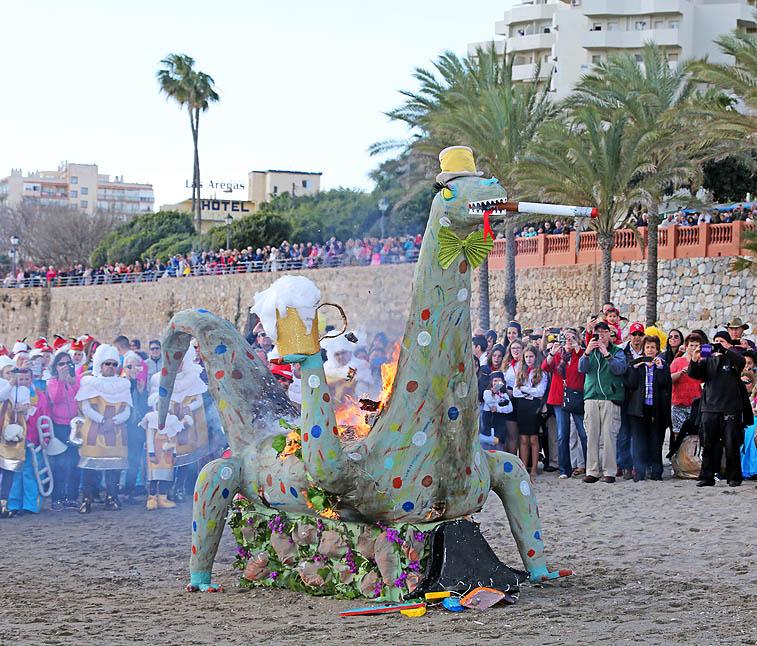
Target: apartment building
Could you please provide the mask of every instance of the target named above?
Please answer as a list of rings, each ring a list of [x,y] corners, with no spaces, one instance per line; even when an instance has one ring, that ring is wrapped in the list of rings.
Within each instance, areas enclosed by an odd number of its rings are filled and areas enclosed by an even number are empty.
[[[65,205],[92,214],[97,210],[109,212],[124,217],[153,212],[154,208],[153,188],[151,184],[136,183],[124,181],[123,176],[116,176],[111,180],[109,175],[100,174],[96,164],[79,164],[62,162],[56,171],[37,171],[24,175],[21,169],[12,169],[11,174],[0,180],[0,203],[13,207],[24,204],[31,205],[37,204],[42,206]]]
[[[271,195],[276,195],[286,192],[291,196],[299,197],[318,193],[320,189],[321,172],[290,171],[284,170],[267,170],[265,171],[251,171],[248,175],[248,190],[249,200],[257,204],[267,201]]]
[[[495,33],[505,39],[495,42],[499,51],[514,57],[513,76],[516,81],[532,79],[540,62],[539,77],[549,83],[558,100],[567,95],[581,76],[614,52],[627,52],[638,57],[644,44],[653,41],[665,49],[671,64],[683,59],[707,56],[714,62],[727,62],[713,41],[720,35],[739,29],[749,32],[757,32],[757,23],[754,16],[757,0],[525,0],[504,13],[503,19],[495,22]],[[474,55],[477,47],[489,45],[485,43],[470,43],[468,50],[470,55]]]

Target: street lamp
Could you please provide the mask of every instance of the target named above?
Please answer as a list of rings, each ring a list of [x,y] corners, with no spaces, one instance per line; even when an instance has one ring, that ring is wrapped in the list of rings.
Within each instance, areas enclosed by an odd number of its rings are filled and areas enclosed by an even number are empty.
[[[12,260],[12,271],[14,280],[16,276],[16,264],[17,246],[19,243],[19,238],[14,235],[10,237],[10,241],[12,246],[10,253]]]
[[[225,219],[226,225],[226,248],[228,252],[230,245],[230,226],[233,221],[233,217],[228,213]]]
[[[387,198],[382,198],[378,203],[378,207],[381,213],[380,228],[381,226],[381,238],[384,239],[384,214],[388,209],[390,204]]]

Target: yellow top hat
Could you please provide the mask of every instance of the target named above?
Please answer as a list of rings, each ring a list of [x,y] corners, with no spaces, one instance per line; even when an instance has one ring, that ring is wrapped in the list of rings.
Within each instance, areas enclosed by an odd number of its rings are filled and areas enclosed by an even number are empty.
[[[483,172],[477,172],[472,150],[469,146],[452,146],[440,151],[439,158],[442,172],[437,175],[436,180],[438,182],[445,183],[454,177],[465,176],[482,176]]]

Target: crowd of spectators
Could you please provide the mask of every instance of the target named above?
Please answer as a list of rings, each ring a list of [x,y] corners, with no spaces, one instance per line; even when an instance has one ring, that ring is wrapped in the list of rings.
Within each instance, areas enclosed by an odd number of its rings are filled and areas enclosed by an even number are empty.
[[[617,479],[662,481],[665,461],[692,446],[691,455],[701,454],[701,470],[675,473],[681,477],[699,477],[698,487],[713,486],[718,478],[735,488],[746,478],[757,477],[757,449],[754,423],[757,346],[743,334],[750,326],[736,316],[721,326],[710,339],[702,329],[685,333],[678,329],[664,330],[624,319],[612,303],[607,303],[599,314],[590,318],[584,326],[523,329],[517,321],[511,321],[502,336],[491,330],[475,329],[472,344],[479,384],[480,437],[483,448],[518,453],[532,476],[536,476],[538,463],[543,461],[543,471],[559,471],[559,479],[581,476],[584,483],[614,483]],[[663,451],[668,436],[668,452]]]
[[[220,249],[216,251],[192,251],[187,254],[177,254],[165,259],[159,258],[131,263],[112,263],[95,268],[79,264],[68,268],[20,266],[15,276],[8,272],[2,283],[2,287],[41,286],[74,286],[134,282],[147,282],[166,277],[197,276],[233,273],[270,272],[344,266],[389,264],[416,261],[423,235],[408,235],[381,238],[349,238],[345,243],[333,237],[324,243],[290,243],[284,240],[278,247],[269,245],[254,249],[250,246],[245,249]]]

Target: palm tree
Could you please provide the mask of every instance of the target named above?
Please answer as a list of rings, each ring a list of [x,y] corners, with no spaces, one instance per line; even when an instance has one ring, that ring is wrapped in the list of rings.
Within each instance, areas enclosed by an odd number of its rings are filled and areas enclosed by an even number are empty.
[[[696,87],[689,74],[693,61],[685,59],[672,68],[663,49],[653,43],[647,43],[642,50],[640,63],[634,56],[626,53],[613,55],[605,62],[597,64],[589,74],[583,76],[565,102],[565,108],[594,106],[608,123],[619,110],[628,116],[630,124],[642,132],[664,134],[669,140],[676,133],[685,133],[686,138],[666,147],[650,151],[651,159],[656,172],[661,173],[666,181],[658,182],[657,186],[650,185],[650,200],[648,204],[646,314],[646,325],[653,325],[657,319],[658,243],[659,208],[665,194],[677,189],[685,182],[700,174],[701,167],[691,146],[692,136],[691,129],[683,126],[679,109],[691,100]]]
[[[194,69],[194,59],[186,54],[170,54],[159,62],[164,66],[156,74],[160,87],[160,91],[177,102],[182,109],[186,106],[189,114],[194,148],[192,198],[192,210],[195,214],[197,231],[201,233],[200,173],[198,141],[200,113],[208,110],[210,103],[219,101],[219,96],[214,87],[214,79],[207,74]]]
[[[403,91],[406,103],[386,114],[392,119],[406,123],[415,135],[409,142],[381,142],[371,147],[374,154],[397,146],[426,155],[435,162],[438,151],[448,146],[463,144],[470,146],[474,151],[478,168],[498,178],[505,187],[514,192],[514,172],[519,158],[542,124],[554,116],[557,110],[548,99],[548,85],[538,81],[539,65],[531,81],[514,85],[512,78],[513,57],[498,56],[493,43],[486,49],[478,49],[475,56],[462,59],[447,51],[434,64],[434,72],[419,68],[413,74],[421,86],[417,92]],[[514,220],[505,225],[506,257],[504,305],[508,321],[516,316]],[[482,327],[489,327],[488,280],[488,262],[480,266],[479,278],[480,298],[479,317]]]
[[[632,209],[639,204],[648,205],[651,201],[650,188],[656,187],[653,164],[650,160],[650,151],[665,142],[655,133],[644,133],[634,127],[625,111],[618,111],[609,122],[604,120],[598,108],[591,106],[576,108],[568,121],[557,120],[546,123],[541,129],[538,136],[520,162],[518,172],[520,189],[539,195],[544,201],[597,207],[599,213],[589,226],[597,232],[597,240],[601,253],[601,298],[604,303],[611,298],[611,257],[615,230],[627,226]]]
[[[687,112],[688,116],[697,117],[705,137],[704,144],[718,143],[717,153],[750,153],[757,145],[757,35],[737,30],[730,34],[722,36],[715,41],[723,54],[733,57],[733,63],[724,64],[712,63],[706,60],[695,63],[692,67],[695,80],[712,85],[716,91],[703,95]]]

